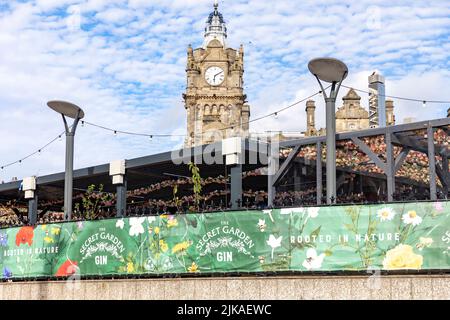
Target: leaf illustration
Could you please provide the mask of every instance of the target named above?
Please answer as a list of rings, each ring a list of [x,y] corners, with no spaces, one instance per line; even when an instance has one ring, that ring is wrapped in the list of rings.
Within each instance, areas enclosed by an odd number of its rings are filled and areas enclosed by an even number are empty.
[[[314,237],[317,237],[318,236],[320,232],[321,226],[318,227],[318,228],[311,232],[310,237],[316,236]]]

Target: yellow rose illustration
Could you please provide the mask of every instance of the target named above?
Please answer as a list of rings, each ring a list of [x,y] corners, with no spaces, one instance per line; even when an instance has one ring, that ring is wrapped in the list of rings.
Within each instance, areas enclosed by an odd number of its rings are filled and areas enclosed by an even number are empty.
[[[168,228],[174,227],[178,225],[178,223],[177,219],[169,219],[167,223]]]
[[[154,233],[158,235],[160,231],[160,229],[161,228],[157,227],[153,230],[156,232]]]
[[[190,245],[191,244],[187,241],[186,241],[179,243],[175,245],[172,249],[172,253],[182,252],[186,250]]]
[[[133,273],[135,270],[133,262],[128,262],[127,265],[126,270],[127,268],[127,273]]]
[[[383,269],[388,270],[411,269],[421,269],[423,262],[423,258],[421,255],[413,253],[413,249],[410,245],[399,244],[398,246],[388,251],[384,260],[383,261]]]
[[[48,243],[54,243],[54,239],[48,236],[45,236],[44,239],[45,242]]]
[[[168,250],[168,246],[166,242],[164,240],[160,240],[159,242],[160,248],[162,252],[166,252]]]
[[[188,269],[188,270],[190,273],[194,273],[198,271],[198,266],[194,261],[191,266]]]

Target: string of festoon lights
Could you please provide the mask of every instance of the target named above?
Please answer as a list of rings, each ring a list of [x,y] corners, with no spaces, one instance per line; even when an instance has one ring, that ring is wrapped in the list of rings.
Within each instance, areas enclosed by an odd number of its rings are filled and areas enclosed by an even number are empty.
[[[384,94],[384,95],[379,94],[378,96],[381,97],[407,101],[423,103],[422,104],[423,107],[426,107],[427,103],[434,104],[450,104],[450,101],[440,100],[431,100],[419,99],[402,97]],[[343,85],[341,86],[348,89],[352,89],[358,92],[369,94],[371,94],[371,92],[366,90],[358,89],[353,87],[345,86],[347,85]]]
[[[186,135],[166,134],[157,134],[139,133],[119,130],[95,124],[85,121],[80,121],[85,125],[89,125],[105,130],[112,132],[116,135],[121,134],[147,137],[151,139],[154,137],[186,137]],[[274,112],[255,118],[251,120],[240,123],[239,126],[252,123],[266,118],[273,117],[277,118],[278,114],[303,102],[323,92],[319,91],[307,97],[293,103],[289,105]],[[236,125],[230,125],[230,126],[215,130],[218,131],[222,131],[236,128]]]
[[[20,159],[7,164],[1,166],[0,169],[3,170],[3,169],[16,164],[20,164],[24,161],[33,156],[37,154],[41,154],[43,151],[44,150],[56,141],[62,139],[62,135],[66,132],[64,131],[61,133],[53,139],[40,148],[24,157]]]
[[[150,140],[156,137],[161,137],[165,138],[170,137],[186,137],[186,135],[176,134],[154,134],[134,132],[126,131],[112,128],[97,124],[84,120],[81,121],[81,127],[88,125],[96,128],[111,132],[116,136],[120,134],[134,136],[146,137],[150,139]],[[242,123],[242,124],[249,124],[269,117],[273,117],[277,118],[278,114],[303,102],[323,92],[319,91],[307,97],[287,106],[276,111],[265,115]],[[8,167],[12,166],[16,164],[20,164],[27,159],[41,152],[56,141],[61,139],[64,132],[63,132],[44,146],[35,151],[20,159],[4,165],[0,166],[0,169],[3,170]],[[234,129],[235,126],[229,126],[216,130],[219,131],[231,129]]]
[[[81,126],[89,125],[96,128],[111,132],[116,136],[119,134],[134,136],[146,137],[150,139],[150,140],[156,137],[168,138],[166,137],[186,137],[186,135],[176,134],[154,134],[134,132],[126,131],[112,128],[82,120],[81,122]],[[266,118],[273,117],[277,120],[280,113],[323,93],[319,91],[278,110],[242,123],[239,125],[249,124]],[[43,150],[47,148],[56,141],[61,139],[64,132],[61,133],[42,147],[22,158],[4,165],[0,165],[0,169],[2,170],[13,165],[20,164],[24,161],[37,154],[41,154]],[[410,98],[387,95],[378,95],[381,97],[390,98],[398,100],[421,102],[425,108],[427,103],[438,104],[450,104],[450,101],[440,100],[430,100]],[[364,93],[369,94],[371,93],[369,91],[355,88],[350,86],[342,85],[342,87]],[[216,131],[233,130],[236,126],[230,125],[230,126],[219,129]],[[332,85],[330,85],[324,89],[326,90]]]

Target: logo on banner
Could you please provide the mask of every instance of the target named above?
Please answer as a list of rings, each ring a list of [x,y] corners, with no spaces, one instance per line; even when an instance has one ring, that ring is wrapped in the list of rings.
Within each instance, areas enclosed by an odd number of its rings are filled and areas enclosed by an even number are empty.
[[[95,264],[99,266],[108,264],[108,256],[115,257],[113,258],[120,259],[122,254],[125,250],[125,247],[121,240],[115,235],[111,233],[107,232],[105,228],[99,228],[99,231],[93,234],[87,238],[81,246],[80,251],[81,259],[80,264],[88,259],[92,258]]]
[[[251,258],[254,258],[251,251],[255,244],[251,237],[244,231],[238,227],[230,226],[227,221],[222,221],[220,226],[211,229],[202,236],[196,245],[196,249],[198,250],[200,257],[215,254],[215,257],[218,262],[232,262],[234,258],[233,253],[242,254]]]

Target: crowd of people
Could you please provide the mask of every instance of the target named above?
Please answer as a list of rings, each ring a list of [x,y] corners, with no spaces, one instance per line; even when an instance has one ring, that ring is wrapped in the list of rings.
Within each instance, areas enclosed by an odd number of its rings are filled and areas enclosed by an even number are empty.
[[[179,199],[176,204],[173,200],[150,199],[142,201],[132,201],[127,204],[127,210],[124,216],[138,216],[157,215],[167,213],[173,213],[200,212],[205,213],[229,210],[231,206],[229,190],[219,190],[201,196],[197,204],[194,196],[186,196]],[[301,191],[281,191],[276,193],[273,204],[274,207],[314,206],[317,204],[317,191],[315,187],[311,187]],[[6,227],[27,225],[28,223],[26,206],[17,204],[8,206],[0,206],[0,227]],[[238,205],[244,210],[259,210],[267,208],[267,203],[268,195],[266,191],[257,191],[247,190],[243,192],[243,197],[242,202]],[[399,185],[394,195],[395,201],[402,201],[425,200],[429,199],[429,193],[425,190],[420,190],[411,186],[403,185]],[[337,196],[336,203],[341,204],[364,204],[387,201],[384,197],[378,197],[375,201],[369,196],[362,192],[357,192],[349,194],[342,193]],[[44,211],[40,210],[38,218],[38,223],[43,224],[59,222],[64,220],[64,213],[61,211]],[[103,203],[97,208],[95,219],[102,219],[115,217],[117,213],[114,205]],[[85,217],[82,210],[76,208],[73,213],[72,220],[84,220]],[[322,203],[326,202],[325,197],[322,197]]]
[[[144,215],[154,215],[170,212],[211,212],[227,210],[231,205],[229,185],[230,181],[229,177],[221,175],[216,177],[206,177],[201,180],[203,190],[199,196],[195,196],[192,192],[193,182],[191,178],[170,179],[141,188],[127,191],[127,216]],[[409,150],[404,162],[397,172],[396,176],[412,183],[397,183],[394,201],[401,201],[428,200],[430,196],[427,185],[429,181],[428,158],[425,153]],[[382,182],[384,173],[352,140],[337,142],[337,169],[350,171],[353,178],[358,172],[364,173],[379,174]],[[278,188],[273,204],[274,207],[313,206],[317,204],[317,193],[313,177],[313,182],[297,190],[294,186]],[[13,201],[0,205],[0,227],[24,225],[28,224],[27,213],[28,209],[26,203],[18,203]],[[95,213],[89,218],[100,219],[116,216],[115,201],[115,194],[108,194],[105,198],[105,192],[90,192],[89,197],[93,202],[98,203],[97,207],[91,209]],[[336,203],[364,203],[383,202],[387,201],[385,194],[381,193],[376,194],[365,192],[360,188],[356,190],[341,190],[336,199]],[[40,201],[39,206],[38,223],[44,223],[56,222],[64,220],[63,207],[63,198],[49,201]],[[254,190],[247,188],[243,193],[242,201],[237,205],[245,209],[266,209],[268,195],[266,190]],[[386,160],[386,145],[383,136],[364,137],[362,140],[382,161]],[[72,220],[86,219],[86,211],[83,207],[86,203],[86,194],[76,193],[74,197],[74,210]],[[315,162],[318,155],[315,144],[301,147],[298,157],[304,159],[306,166],[309,162]],[[435,130],[435,142],[440,146],[449,147],[449,137],[441,130]],[[265,175],[263,168],[243,173],[243,179]],[[280,160],[284,159],[290,154],[291,149],[280,150]],[[426,130],[420,130],[413,134],[426,139]],[[401,147],[394,146],[394,154],[396,158],[402,151]],[[326,148],[322,148],[322,162],[326,161]],[[438,191],[438,198],[443,199],[448,196]],[[442,159],[437,155],[436,160],[438,164],[442,164]],[[168,196],[161,200],[161,191]],[[171,192],[176,189],[181,191],[178,195]],[[438,187],[442,183],[437,179]],[[323,196],[322,203],[326,202]]]
[[[338,141],[336,145],[336,162],[337,168],[348,168],[356,172],[365,172],[379,174],[384,174],[383,169],[377,166],[373,162],[351,139],[346,141]],[[396,177],[410,179],[413,181],[427,184],[430,180],[428,165],[428,158],[427,154],[410,149],[402,165],[396,173]],[[386,161],[386,144],[384,140],[384,136],[380,136],[366,137],[361,139],[371,150],[375,154],[383,161]],[[308,145],[301,148],[297,157],[315,161],[317,157],[316,145]],[[450,139],[443,130],[439,129],[434,132],[435,143],[440,146],[449,148]],[[427,138],[425,129],[413,133],[414,135],[425,139]],[[287,158],[292,149],[283,149],[280,154],[280,158]],[[402,147],[394,146],[394,157],[398,156],[402,150]],[[322,148],[322,161],[326,162],[326,148]],[[436,159],[438,164],[442,164],[442,159],[439,155]],[[437,182],[440,187],[439,178]]]

